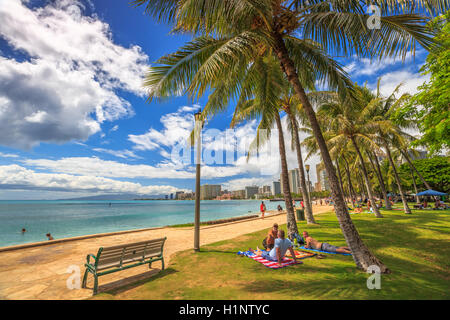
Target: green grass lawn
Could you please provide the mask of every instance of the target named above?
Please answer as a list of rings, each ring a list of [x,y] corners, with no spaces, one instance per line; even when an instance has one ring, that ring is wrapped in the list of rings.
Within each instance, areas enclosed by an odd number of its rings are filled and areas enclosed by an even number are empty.
[[[235,252],[259,246],[267,231],[254,232],[241,237],[204,246],[198,254],[190,250],[177,253],[171,260],[170,266],[154,277],[118,290],[99,294],[95,299],[450,299],[450,211],[414,210],[412,215],[406,215],[399,211],[382,211],[385,218],[378,219],[368,213],[351,216],[365,242],[376,256],[391,269],[392,274],[381,276],[381,290],[368,290],[366,284],[369,274],[357,269],[351,256],[327,255],[325,259],[308,258],[303,260],[303,264],[291,266],[276,270],[269,269],[247,257],[238,256]],[[298,223],[300,231],[307,230],[315,239],[337,245],[346,245],[334,212],[316,215],[316,221],[321,225],[307,226],[304,222]]]

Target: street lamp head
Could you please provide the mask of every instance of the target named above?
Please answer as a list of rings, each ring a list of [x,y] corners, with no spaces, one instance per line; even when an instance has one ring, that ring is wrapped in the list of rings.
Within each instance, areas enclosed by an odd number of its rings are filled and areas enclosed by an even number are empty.
[[[195,121],[200,121],[201,119],[201,109],[199,109],[197,113],[194,114],[195,118]]]
[[[310,169],[310,165],[305,165],[306,170],[308,173]]]

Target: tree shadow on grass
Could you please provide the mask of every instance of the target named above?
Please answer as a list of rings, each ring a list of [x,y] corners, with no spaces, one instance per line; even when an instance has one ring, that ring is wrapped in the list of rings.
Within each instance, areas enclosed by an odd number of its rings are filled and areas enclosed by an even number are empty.
[[[276,277],[267,277],[263,280],[249,282],[242,286],[241,290],[254,294],[274,293],[274,297],[288,295],[294,299],[414,299],[418,298],[425,299],[443,299],[448,296],[445,284],[435,278],[425,278],[417,272],[418,264],[412,264],[408,271],[401,270],[395,270],[393,274],[381,275],[381,286],[383,290],[369,290],[367,284],[368,274],[363,271],[343,265],[335,266],[330,265],[322,266],[309,264],[307,269],[305,265],[295,269],[288,270],[291,272],[278,273]],[[287,270],[289,267],[275,271]]]

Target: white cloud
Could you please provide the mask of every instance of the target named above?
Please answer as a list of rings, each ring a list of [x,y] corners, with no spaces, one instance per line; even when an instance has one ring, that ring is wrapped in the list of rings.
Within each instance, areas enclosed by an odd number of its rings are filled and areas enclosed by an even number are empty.
[[[354,77],[359,76],[374,76],[381,71],[396,65],[406,65],[411,62],[415,58],[412,53],[413,52],[408,52],[403,62],[402,58],[386,57],[380,60],[376,58],[372,59],[366,58],[358,58],[354,56],[351,62],[344,66],[344,70],[349,73]],[[426,52],[423,50],[417,50],[416,56],[420,56]]]
[[[169,155],[168,151],[178,143],[182,141],[187,141],[194,126],[194,117],[192,113],[188,113],[192,109],[189,107],[181,107],[176,112],[167,114],[161,117],[160,121],[163,126],[162,130],[157,130],[151,127],[147,133],[140,135],[136,135],[130,134],[127,139],[134,144],[134,149],[143,151],[148,150],[165,150],[164,155]]]
[[[147,195],[172,193],[181,189],[167,185],[151,185],[145,186],[138,183],[120,181],[96,176],[78,176],[69,174],[39,173],[18,165],[9,165],[5,166],[0,166],[0,189],[7,189],[11,190],[15,189],[26,190],[48,190],[74,192],[91,192],[114,193],[124,193],[143,194]]]
[[[381,76],[380,91],[382,95],[386,96],[390,95],[397,86],[401,83],[404,83],[399,90],[398,96],[404,93],[414,94],[418,91],[417,88],[419,86],[430,79],[429,75],[424,75],[406,70],[398,70],[400,71],[390,72],[385,74]],[[376,89],[376,82],[369,85],[371,88]]]
[[[124,47],[113,43],[110,27],[96,16],[84,16],[83,5],[77,0],[54,1],[44,7],[31,9],[19,0],[0,1],[0,35],[16,50],[26,53],[31,59],[24,61],[18,61],[0,56],[0,123],[0,144],[22,148],[30,148],[42,142],[62,143],[72,140],[85,140],[91,135],[101,131],[100,126],[104,121],[112,121],[135,114],[130,103],[116,94],[115,89],[125,90],[140,96],[145,94],[142,83],[148,64],[148,58],[138,46]]]
[[[7,158],[19,158],[19,156],[15,154],[9,154],[0,152],[0,157]]]
[[[106,153],[117,157],[126,159],[131,158],[139,159],[143,159],[143,158],[137,155],[132,151],[128,150],[115,150],[100,148],[94,148],[93,151],[102,153]]]
[[[131,165],[114,161],[103,160],[96,157],[70,157],[57,160],[45,159],[27,159],[22,161],[23,164],[40,170],[44,170],[56,173],[62,173],[86,176],[97,176],[113,178],[145,178],[150,179],[154,178],[175,179],[187,179],[196,177],[194,172],[182,171],[177,170],[172,166],[154,166],[138,164]]]

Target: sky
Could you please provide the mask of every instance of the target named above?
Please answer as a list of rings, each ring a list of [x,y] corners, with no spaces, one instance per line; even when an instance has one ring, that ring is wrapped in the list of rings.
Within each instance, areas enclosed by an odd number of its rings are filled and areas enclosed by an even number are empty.
[[[159,57],[173,52],[190,40],[192,36],[170,34],[170,26],[159,24],[143,12],[143,8],[133,8],[127,0],[110,1],[104,0],[0,0],[0,200],[15,199],[60,199],[114,193],[129,193],[147,195],[163,195],[180,191],[192,191],[195,186],[195,164],[189,148],[184,145],[194,125],[194,114],[206,104],[207,95],[194,102],[185,95],[148,103],[143,82],[148,69]],[[253,121],[240,124],[232,132],[229,128],[234,105],[230,105],[228,110],[207,122],[203,130],[203,151],[202,184],[221,184],[223,189],[238,190],[250,185],[268,185],[279,179],[280,170],[277,133],[272,134],[269,144],[257,156],[247,161],[244,151],[255,136],[258,123]],[[399,91],[413,93],[428,78],[418,72],[427,55],[426,51],[419,47],[414,56],[408,55],[405,61],[390,59],[371,61],[354,57],[337,59],[355,82],[376,89],[377,79],[381,77],[381,93],[388,95],[402,81],[404,86]],[[305,161],[313,167],[310,173],[311,182],[316,183],[315,165],[320,161],[316,153]],[[289,170],[298,167],[295,153],[288,148],[287,156]],[[290,136],[285,134],[286,146],[291,146]],[[229,155],[235,145],[239,152]]]

